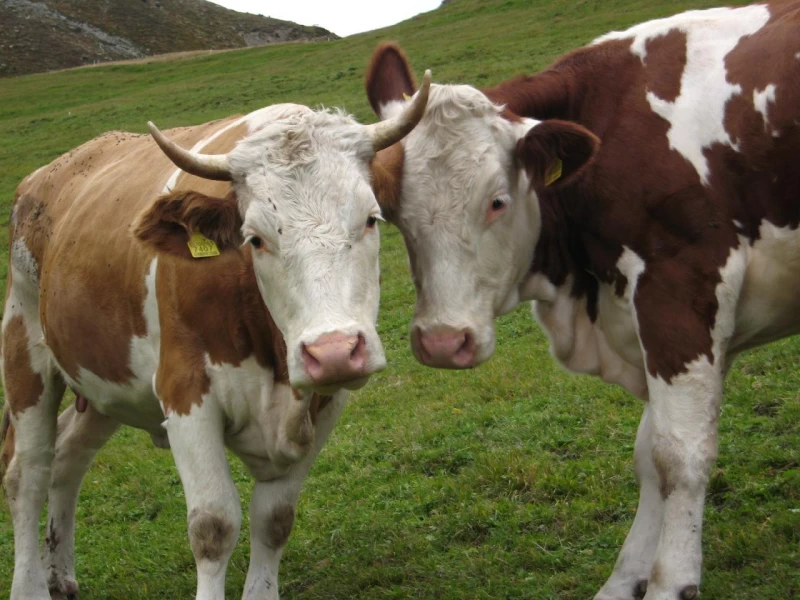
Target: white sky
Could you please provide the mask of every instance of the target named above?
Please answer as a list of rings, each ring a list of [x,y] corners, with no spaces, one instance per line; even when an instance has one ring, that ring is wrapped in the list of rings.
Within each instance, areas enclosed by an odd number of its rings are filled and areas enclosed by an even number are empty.
[[[215,3],[237,11],[261,14],[306,25],[318,25],[343,37],[351,34],[385,27],[410,18],[420,13],[435,9],[441,4],[441,0],[403,0],[397,1],[375,0],[210,0]]]

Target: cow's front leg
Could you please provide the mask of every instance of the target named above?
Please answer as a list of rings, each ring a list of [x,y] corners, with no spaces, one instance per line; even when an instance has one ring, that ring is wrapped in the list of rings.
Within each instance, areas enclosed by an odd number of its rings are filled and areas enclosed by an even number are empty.
[[[347,392],[339,392],[317,415],[313,446],[306,457],[295,465],[284,476],[268,481],[258,481],[254,488],[250,510],[250,562],[242,600],[278,600],[278,573],[281,556],[294,522],[295,508],[301,487],[311,467],[339,417],[346,402]]]
[[[722,372],[705,359],[699,359],[686,373],[675,376],[668,382],[658,378],[650,383],[650,400],[653,419],[653,460],[659,475],[661,495],[664,499],[664,515],[659,542],[645,598],[649,600],[693,600],[698,596],[701,576],[702,554],[701,540],[705,494],[710,471],[717,457],[717,423],[722,393]]]
[[[225,595],[225,577],[228,562],[237,541],[241,524],[241,510],[238,493],[233,483],[223,441],[224,416],[211,398],[206,398],[202,404],[192,406],[189,415],[170,410],[165,422],[170,444],[184,489],[187,503],[189,540],[197,568],[197,600],[223,600]]]
[[[717,456],[717,425],[722,398],[726,351],[734,330],[736,307],[746,265],[746,253],[734,248],[726,258],[717,251],[716,256],[722,265],[717,270],[708,268],[708,264],[658,264],[647,268],[639,279],[634,301],[642,346],[646,359],[650,417],[652,421],[652,457],[659,480],[659,490],[664,501],[663,520],[657,549],[647,587],[646,600],[694,600],[699,594],[702,560],[702,530],[705,493],[710,472]],[[710,249],[697,248],[686,257],[703,256],[706,261],[714,257],[717,242]]]
[[[646,403],[637,433],[634,454],[634,461],[636,477],[640,487],[639,504],[633,524],[621,550],[611,576],[596,596],[594,600],[640,600],[645,594],[662,526],[664,503],[661,493],[659,475],[653,459],[653,434],[652,419],[650,407]]]

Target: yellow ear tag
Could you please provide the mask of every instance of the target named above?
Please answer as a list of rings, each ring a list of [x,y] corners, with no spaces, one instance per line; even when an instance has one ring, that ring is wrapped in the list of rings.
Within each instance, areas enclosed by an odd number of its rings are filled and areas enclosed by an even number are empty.
[[[556,181],[562,176],[562,170],[563,164],[561,160],[557,158],[548,172],[545,178],[545,185],[549,186]]]
[[[218,256],[220,253],[218,248],[215,242],[207,238],[200,233],[193,233],[187,244],[191,254],[195,258],[200,258]]]
[[[411,97],[405,93],[403,93],[403,99],[407,101],[411,99]]]

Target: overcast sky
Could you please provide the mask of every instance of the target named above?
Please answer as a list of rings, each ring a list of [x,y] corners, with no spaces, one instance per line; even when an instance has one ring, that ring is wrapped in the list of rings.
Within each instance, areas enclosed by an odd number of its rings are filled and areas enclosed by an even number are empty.
[[[404,0],[388,2],[384,0],[210,0],[215,3],[237,11],[261,14],[306,25],[318,25],[340,36],[381,28],[400,22],[418,14],[436,8],[441,4],[441,0]]]

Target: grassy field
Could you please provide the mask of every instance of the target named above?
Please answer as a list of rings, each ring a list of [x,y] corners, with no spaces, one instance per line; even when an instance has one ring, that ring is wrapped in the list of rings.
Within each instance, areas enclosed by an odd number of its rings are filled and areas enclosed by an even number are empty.
[[[550,359],[543,336],[524,307],[499,321],[497,354],[487,365],[467,373],[423,369],[411,356],[406,335],[414,297],[399,232],[383,228],[381,328],[390,367],[354,397],[313,470],[300,501],[295,528],[282,561],[281,590],[286,599],[414,598],[461,599],[589,599],[609,574],[635,511],[637,498],[631,456],[641,404],[621,390],[588,378],[567,376]],[[146,65],[120,65],[0,80],[0,195],[5,216],[20,178],[86,139],[112,128],[143,132],[149,118],[163,128],[196,123],[278,102],[341,105],[364,121],[373,121],[362,87],[363,72],[376,42],[390,38],[404,44],[418,72],[431,67],[435,81],[489,84],[516,73],[537,71],[562,53],[606,31],[712,2],[653,0],[459,0],[439,10],[385,30],[330,43],[284,45]],[[720,456],[710,488],[705,532],[704,600],[741,598],[773,600],[800,597],[800,345],[787,340],[743,357],[730,374],[721,423]],[[194,594],[194,566],[187,539],[182,489],[169,452],[154,449],[148,435],[125,428],[98,457],[85,482],[78,511],[77,570],[83,599],[188,598]],[[0,598],[8,597],[13,561],[12,531],[6,506],[0,507]],[[229,597],[240,597],[248,562],[247,523],[227,574]],[[232,468],[246,508],[251,482],[236,460]],[[8,239],[3,228],[1,272],[4,281]]]

